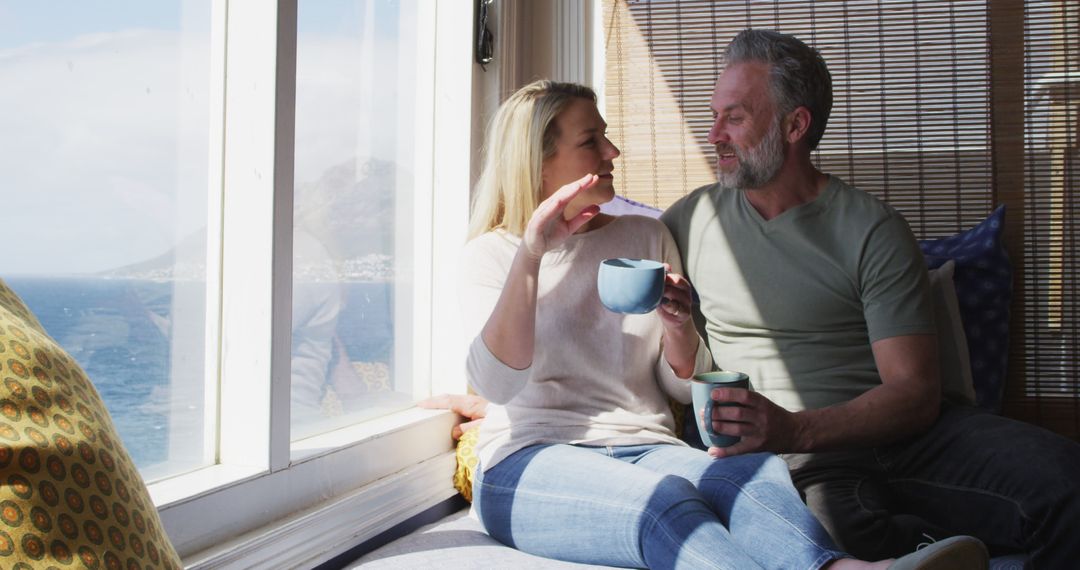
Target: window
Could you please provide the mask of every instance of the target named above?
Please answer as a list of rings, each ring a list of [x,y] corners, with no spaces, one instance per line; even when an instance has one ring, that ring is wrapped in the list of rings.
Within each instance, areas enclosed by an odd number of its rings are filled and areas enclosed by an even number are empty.
[[[1080,206],[1080,6],[1071,2],[1025,1],[1022,14],[1010,14],[1021,24],[1025,45],[1023,65],[1014,67],[1016,90],[1022,85],[1023,135],[1016,138],[1023,142],[1022,194],[1009,197],[1023,207],[1022,296],[1023,338],[1013,353],[1020,357],[1025,382],[1017,391],[1025,396],[1019,412],[1063,433],[1080,434],[1080,414],[1075,403],[1080,397],[1080,230],[1077,220]],[[1016,142],[1003,141],[1004,152],[1018,151]]]
[[[426,395],[426,386],[413,385],[413,266],[418,260],[413,246],[416,146],[425,144],[425,137],[417,136],[417,104],[425,99],[417,90],[419,69],[431,69],[430,54],[418,53],[416,3],[373,0],[364,2],[300,1],[298,19],[296,144],[294,218],[291,423],[293,440],[412,405],[414,394]]]
[[[957,1],[855,0],[844,2],[752,0],[722,3],[690,0],[605,0],[603,21],[606,38],[606,114],[615,143],[621,147],[622,191],[632,198],[664,208],[693,188],[713,182],[714,156],[705,138],[711,119],[708,103],[726,43],[744,27],[772,28],[797,35],[822,51],[834,79],[834,104],[828,128],[813,158],[819,166],[882,198],[901,210],[920,239],[947,236],[974,225],[1000,203],[1008,206],[1005,231],[1014,272],[1014,283],[1005,413],[1074,436],[1080,435],[1077,303],[1077,161],[1080,106],[1080,10],[1075,3],[1052,0]]]
[[[124,4],[124,10],[104,10],[102,5],[67,1],[60,21],[57,6],[12,1],[0,4],[0,106],[8,111],[0,115],[0,154],[6,234],[12,236],[2,268],[4,277],[95,382],[132,457],[145,478],[151,481],[208,465],[214,456],[206,444],[215,426],[207,404],[204,365],[206,272],[209,37],[210,9],[208,0]]]
[[[445,288],[466,233],[473,125],[470,11],[443,2],[429,10],[417,3],[386,0],[183,2],[146,6],[116,0],[87,7],[70,2],[65,12],[0,1],[0,79],[5,80],[0,103],[19,112],[0,115],[3,132],[3,184],[8,230],[35,236],[0,271],[39,315],[55,313],[54,335],[82,362],[108,402],[128,449],[148,448],[140,466],[170,537],[187,565],[220,567],[238,559],[252,565],[312,566],[452,495],[452,413],[414,409],[412,403],[434,391],[464,391],[464,371],[443,362],[464,362],[452,287]],[[309,417],[293,406],[294,362],[316,354],[317,408]],[[323,324],[331,341],[293,349]],[[338,367],[355,382],[327,389]],[[109,402],[109,381],[124,385],[118,396],[140,398]]]

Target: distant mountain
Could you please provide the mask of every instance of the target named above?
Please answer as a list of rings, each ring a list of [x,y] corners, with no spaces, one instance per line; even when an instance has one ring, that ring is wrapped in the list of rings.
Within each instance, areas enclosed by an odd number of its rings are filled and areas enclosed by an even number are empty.
[[[411,173],[403,174],[409,179],[398,180],[399,171],[394,163],[375,159],[368,159],[358,164],[352,160],[334,166],[326,170],[315,182],[298,185],[295,198],[295,229],[298,236],[294,244],[298,272],[307,278],[318,281],[329,279],[376,281],[390,279],[393,273],[394,241],[398,188],[412,188]],[[205,280],[206,237],[204,228],[186,237],[175,247],[153,258],[102,272],[102,277],[159,280]]]
[[[391,162],[373,159],[368,159],[358,165],[356,161],[348,161],[329,168],[313,183],[299,185],[295,195],[296,212],[295,223],[297,227],[310,233],[325,245],[332,257],[341,260],[359,259],[372,254],[394,255],[394,229],[398,187],[412,188],[411,172],[406,180],[398,180],[396,165]]]
[[[153,258],[101,272],[97,275],[107,278],[118,278],[156,280],[205,280],[206,231],[204,227],[182,239],[177,246]]]

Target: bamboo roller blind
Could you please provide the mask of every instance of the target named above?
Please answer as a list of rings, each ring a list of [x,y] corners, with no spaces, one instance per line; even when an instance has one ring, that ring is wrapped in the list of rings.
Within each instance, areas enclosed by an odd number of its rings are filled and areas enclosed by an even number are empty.
[[[604,110],[612,140],[624,152],[615,165],[619,192],[632,199],[664,208],[696,187],[714,182],[714,155],[705,138],[712,120],[708,103],[715,78],[723,68],[722,49],[744,27],[769,28],[796,35],[822,52],[833,76],[834,104],[827,131],[813,157],[819,167],[889,202],[905,215],[919,239],[947,236],[977,224],[999,204],[1008,204],[1006,242],[1015,271],[1006,413],[1080,437],[1080,381],[1078,371],[1077,279],[1080,275],[1076,215],[1080,175],[1080,3],[1063,0],[862,0],[840,1],[766,0],[604,0],[606,70]]]

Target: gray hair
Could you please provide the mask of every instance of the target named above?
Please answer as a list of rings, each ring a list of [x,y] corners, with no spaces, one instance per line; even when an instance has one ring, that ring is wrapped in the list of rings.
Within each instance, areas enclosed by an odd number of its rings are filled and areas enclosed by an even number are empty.
[[[781,115],[789,113],[800,106],[807,107],[812,118],[807,135],[807,142],[811,150],[816,148],[824,133],[832,106],[832,91],[831,76],[824,60],[818,51],[793,36],[769,30],[745,29],[732,40],[725,50],[724,57],[727,65],[746,62],[760,62],[770,65],[770,80],[772,95]]]

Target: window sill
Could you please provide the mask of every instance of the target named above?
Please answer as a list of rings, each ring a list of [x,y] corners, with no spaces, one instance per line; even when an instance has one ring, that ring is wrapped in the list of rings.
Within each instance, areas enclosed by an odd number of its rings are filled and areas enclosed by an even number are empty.
[[[263,468],[221,465],[154,483],[149,488],[169,536],[181,557],[199,560],[227,561],[235,551],[251,557],[247,549],[283,532],[321,544],[320,534],[347,532],[355,545],[362,537],[355,532],[376,534],[408,517],[402,514],[415,508],[417,512],[453,495],[453,443],[448,434],[458,417],[449,411],[410,409],[295,443],[290,467],[272,473]],[[426,474],[418,479],[404,474],[414,469]],[[325,519],[338,526],[324,529],[317,521]],[[300,530],[290,530],[295,520],[305,521]],[[423,486],[417,489],[413,479],[423,480]],[[310,537],[308,529],[322,529]]]
[[[242,484],[266,473],[265,469],[253,467],[239,466],[215,465],[178,476],[158,481],[148,485],[151,498],[159,511],[190,500],[195,500],[204,495],[230,486]]]
[[[291,461],[293,465],[311,460],[381,437],[385,437],[423,421],[448,413],[444,410],[433,410],[414,407],[321,434],[293,442],[291,448]]]
[[[451,483],[455,462],[455,453],[448,452],[374,482],[344,496],[336,498],[200,552],[182,557],[184,565],[188,570],[261,567],[286,568],[314,567],[374,538],[456,494]]]

